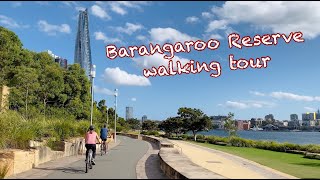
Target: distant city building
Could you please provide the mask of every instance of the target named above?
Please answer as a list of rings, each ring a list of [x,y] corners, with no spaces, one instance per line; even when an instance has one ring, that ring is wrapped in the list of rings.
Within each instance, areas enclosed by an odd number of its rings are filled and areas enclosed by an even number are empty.
[[[274,121],[275,120],[273,114],[269,114],[265,116],[265,120]]]
[[[228,116],[223,116],[220,115],[216,116],[210,116],[210,118],[212,122],[213,126],[217,126],[219,130],[220,129],[223,129],[224,127],[224,122],[227,117]]]
[[[133,117],[133,107],[126,107],[126,120],[132,119]]]
[[[60,67],[65,68],[63,69],[67,69],[68,63],[67,64],[67,59],[65,59],[56,55],[51,52],[53,51],[47,50],[47,53],[52,57],[54,61],[60,65]]]
[[[238,120],[236,121],[236,125],[238,129],[239,130],[249,130],[250,128],[250,121],[242,120]]]
[[[91,52],[90,41],[89,32],[89,28],[88,13],[86,8],[85,11],[80,10],[79,13],[78,26],[76,39],[75,44],[75,49],[74,62],[80,64],[81,68],[85,69],[87,76],[90,76],[91,69],[92,65]]]
[[[314,112],[312,113],[303,113],[302,116],[302,120],[305,121],[315,120],[316,118],[316,113]]]
[[[298,120],[298,115],[296,114],[291,114],[290,116],[290,120]]]
[[[286,120],[284,121],[283,122],[283,126],[288,127],[289,123],[290,122]]]
[[[143,115],[142,118],[142,122],[146,121],[147,120],[147,116],[145,115]]]

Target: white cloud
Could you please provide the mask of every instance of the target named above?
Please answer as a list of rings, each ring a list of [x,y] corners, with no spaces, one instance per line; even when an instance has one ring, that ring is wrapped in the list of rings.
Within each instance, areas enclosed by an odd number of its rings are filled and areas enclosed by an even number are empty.
[[[171,28],[152,28],[149,32],[151,37],[151,41],[153,42],[160,43],[171,42],[171,43],[188,41],[193,40],[197,40],[200,38],[190,36],[175,29]]]
[[[149,68],[149,69],[153,67],[158,67],[162,65],[164,65],[166,68],[168,65],[169,60],[163,58],[163,55],[157,53],[151,56],[145,56],[134,58],[133,59],[134,63],[135,61],[139,67],[144,68]],[[177,56],[176,56],[172,59],[173,61],[173,68],[176,69],[177,67],[176,62],[179,61],[180,61],[181,64],[184,65],[190,61],[190,60],[183,58],[181,58]]]
[[[11,28],[26,28],[30,26],[27,25],[23,25],[18,23],[13,19],[9,17],[2,15],[0,15],[0,24],[4,26],[4,27]]]
[[[105,19],[110,20],[111,18],[104,9],[97,5],[93,5],[92,7],[91,5],[91,10],[93,15],[98,17],[102,19]]]
[[[314,97],[308,96],[299,95],[291,93],[281,92],[272,92],[270,95],[271,97],[279,99],[286,99],[290,100],[303,101],[314,101],[315,99]]]
[[[85,11],[85,9],[87,8],[78,6],[74,8],[78,11]]]
[[[94,32],[95,39],[97,40],[101,40],[105,41],[103,42],[107,44],[110,43],[115,43],[119,42],[120,44],[121,40],[117,38],[112,38],[106,37],[104,33],[102,32]]]
[[[315,108],[309,107],[304,107],[304,109],[311,112],[315,112],[317,110]]]
[[[191,17],[187,17],[186,20],[187,23],[194,23],[199,22],[199,18],[194,16],[189,16]]]
[[[211,18],[212,16],[213,15],[208,12],[202,12],[201,16],[202,14],[202,17],[207,18]]]
[[[130,100],[135,102],[137,99],[133,97],[134,98],[130,98],[132,99]]]
[[[139,35],[135,38],[141,41],[145,41],[147,38],[148,37],[141,35]]]
[[[220,35],[218,34],[217,34],[211,34],[210,37],[210,39],[215,39],[220,40],[224,38]]]
[[[113,83],[117,85],[137,86],[150,86],[151,84],[151,83],[148,78],[147,78],[143,76],[139,76],[134,74],[130,74],[125,71],[122,70],[118,67],[114,68],[106,68],[104,72],[103,79],[108,82]]]
[[[249,106],[244,103],[232,101],[227,101],[225,104],[225,106],[229,108],[244,109],[249,108],[247,107]]]
[[[122,8],[120,4],[116,2],[112,2],[111,4],[110,2],[111,9],[112,11],[118,14],[123,15],[127,14],[127,11],[123,8]]]
[[[128,14],[128,9],[132,8],[140,10],[142,10],[142,6],[150,4],[149,2],[145,1],[116,1],[106,2],[98,1],[95,3],[101,6],[105,9],[109,9],[114,12],[121,15],[125,15]]]
[[[75,1],[63,1],[62,3],[67,6],[72,7],[72,6],[76,6],[79,4]]]
[[[228,22],[225,20],[215,20],[211,21],[208,25],[208,28],[207,28],[206,32],[211,32],[215,30],[226,30],[227,28]]]
[[[40,5],[49,5],[49,2],[47,1],[36,1],[34,2]]]
[[[272,30],[275,33],[289,33],[293,31],[302,31],[305,38],[314,38],[320,34],[320,11],[318,11],[320,8],[320,3],[311,1],[309,2],[302,2],[294,1],[296,2],[273,1],[226,1],[222,7],[216,7],[212,8],[212,12],[222,20],[230,24],[248,23],[263,29],[267,28]]]
[[[254,91],[249,91],[249,93],[257,96],[265,96],[265,94],[260,92]]]
[[[249,100],[247,101],[243,101],[239,102],[235,101],[228,101],[224,104],[218,104],[218,106],[226,107],[229,108],[240,109],[257,108],[271,108],[275,106],[275,104],[271,102],[257,101],[253,101]]]
[[[99,86],[94,86],[94,93],[100,94],[111,95],[111,96],[114,95],[114,92],[111,90],[105,88],[97,87]]]
[[[130,35],[139,30],[143,29],[143,26],[139,24],[127,23],[129,22],[127,22],[125,27],[116,27],[116,29],[118,32],[122,32]]]
[[[45,32],[49,35],[56,35],[57,32],[64,33],[71,33],[71,30],[69,25],[68,24],[54,25],[48,23],[44,20],[40,20],[39,22],[38,20],[38,24],[39,30]]]
[[[18,2],[13,2],[12,5],[14,7],[18,7],[22,5],[22,3],[17,1]]]

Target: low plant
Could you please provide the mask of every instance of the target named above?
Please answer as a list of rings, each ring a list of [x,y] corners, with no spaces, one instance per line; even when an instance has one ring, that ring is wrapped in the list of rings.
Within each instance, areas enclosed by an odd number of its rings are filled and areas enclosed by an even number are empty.
[[[8,162],[4,163],[4,164],[0,166],[0,179],[4,179],[8,173],[10,168],[10,164]]]

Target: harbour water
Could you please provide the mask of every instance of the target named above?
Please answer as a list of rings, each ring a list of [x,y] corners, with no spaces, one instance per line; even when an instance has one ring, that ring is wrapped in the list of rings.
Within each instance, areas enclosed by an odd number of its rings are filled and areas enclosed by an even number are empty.
[[[268,140],[272,141],[281,142],[281,143],[286,142],[296,144],[320,144],[320,132],[291,132],[271,131],[238,131],[237,134],[241,137],[246,139],[259,140]],[[225,137],[229,135],[228,134],[227,132],[223,130],[214,130],[206,132],[201,132],[198,134],[208,135],[212,135]]]

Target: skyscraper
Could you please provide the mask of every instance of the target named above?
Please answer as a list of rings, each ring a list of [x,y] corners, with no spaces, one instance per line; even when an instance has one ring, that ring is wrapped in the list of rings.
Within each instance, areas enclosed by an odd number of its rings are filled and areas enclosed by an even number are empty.
[[[147,116],[145,115],[143,115],[142,118],[142,123],[147,120]]]
[[[91,54],[90,42],[89,33],[88,17],[87,8],[85,11],[81,11],[80,9],[79,14],[78,27],[75,45],[75,50],[74,63],[78,63],[81,67],[85,69],[85,71],[88,76],[90,75],[92,63]]]
[[[126,107],[126,120],[132,119],[133,117],[133,107]]]

